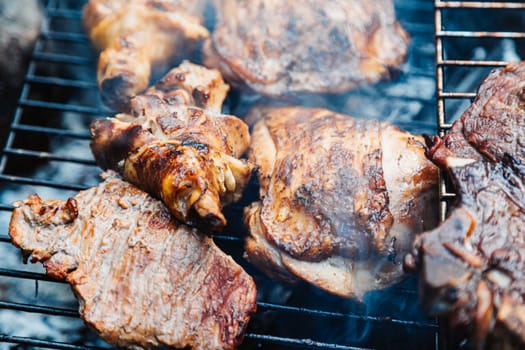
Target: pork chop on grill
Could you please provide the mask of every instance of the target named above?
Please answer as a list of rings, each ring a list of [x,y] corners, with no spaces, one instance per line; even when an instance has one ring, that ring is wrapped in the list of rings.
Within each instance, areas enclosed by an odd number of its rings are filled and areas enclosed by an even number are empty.
[[[396,127],[375,121],[355,119],[326,110],[297,107],[257,107],[250,112],[249,119],[257,121],[253,129],[249,157],[257,165],[261,199],[245,209],[245,221],[251,233],[246,242],[246,255],[249,260],[271,276],[290,281],[302,279],[328,291],[346,297],[361,298],[365,292],[386,287],[400,280],[403,276],[402,259],[410,248],[414,234],[435,226],[437,222],[436,198],[437,194],[437,168],[425,158],[423,139],[400,130]]]
[[[227,224],[222,211],[223,206],[240,199],[243,190],[250,178],[253,166],[245,160],[239,159],[248,146],[250,138],[248,127],[244,122],[233,116],[220,114],[220,110],[228,88],[217,70],[212,70],[185,62],[172,70],[154,86],[131,100],[131,114],[119,114],[112,118],[97,120],[91,124],[92,143],[91,148],[98,164],[104,169],[118,170],[126,180],[162,200],[177,219],[191,225],[197,225],[206,230],[219,231]]]
[[[31,256],[31,262],[42,262],[49,276],[69,282],[78,299],[80,316],[107,341],[122,347],[139,348],[168,347],[200,349],[232,349],[239,345],[250,317],[256,308],[256,287],[251,277],[230,257],[217,248],[211,238],[175,221],[162,203],[111,173],[107,173],[105,181],[66,200],[43,200],[36,195],[15,203],[9,227],[9,234],[14,244],[23,250],[25,256]]]
[[[525,111],[525,63],[516,63],[490,73],[479,88],[475,101],[453,125],[449,133],[442,139],[435,137],[428,156],[449,174],[458,197],[445,222],[435,229],[423,234],[415,241],[413,254],[407,256],[406,263],[407,267],[418,270],[421,278],[420,295],[423,305],[433,314],[442,316],[453,330],[458,339],[467,338],[474,349],[523,349],[525,344]]]
[[[278,1],[272,0],[216,0],[217,24],[210,38],[206,40],[203,48],[206,66],[219,68],[228,82],[249,88],[259,93],[274,96],[302,93],[342,92],[364,83],[372,83],[390,76],[390,71],[403,63],[407,54],[409,37],[396,20],[392,0],[327,0],[323,1],[309,0]]]
[[[205,0],[90,0],[84,8],[83,15],[84,26],[95,47],[102,51],[99,58],[97,78],[103,102],[116,111],[122,112],[127,111],[130,98],[148,87],[152,69],[166,65],[176,57],[190,50],[199,40],[208,37],[209,33],[202,25],[201,13],[206,2]]]

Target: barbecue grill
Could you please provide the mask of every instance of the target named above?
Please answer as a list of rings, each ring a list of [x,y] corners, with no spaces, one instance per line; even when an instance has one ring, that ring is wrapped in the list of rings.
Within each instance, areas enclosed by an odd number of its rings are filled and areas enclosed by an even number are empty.
[[[97,184],[99,170],[90,154],[88,124],[94,119],[112,115],[101,105],[96,84],[96,55],[81,27],[81,1],[50,0],[45,3],[47,23],[34,48],[16,110],[6,138],[0,160],[0,311],[0,347],[73,349],[112,348],[86,327],[78,315],[78,305],[68,285],[47,278],[41,266],[22,264],[19,251],[11,246],[7,231],[12,201],[25,198],[33,192],[44,198],[66,199],[81,190]],[[475,89],[489,69],[506,65],[508,60],[518,59],[513,46],[525,38],[518,28],[525,16],[525,4],[504,2],[454,1],[399,0],[395,2],[399,19],[413,39],[408,64],[395,81],[362,88],[340,96],[322,96],[310,103],[356,116],[387,120],[415,133],[444,134],[475,93]],[[455,347],[435,319],[427,317],[419,308],[417,301],[417,279],[413,276],[388,290],[368,293],[363,304],[329,295],[308,285],[287,286],[274,282],[242,260],[242,226],[239,219],[243,206],[257,197],[256,184],[251,184],[242,202],[225,210],[230,224],[224,233],[213,236],[216,243],[239,262],[255,279],[259,290],[258,311],[251,321],[241,349],[284,349],[297,348],[320,349],[443,349]],[[230,112],[241,116],[248,99],[232,94],[226,102]],[[440,185],[441,217],[454,195],[444,178]],[[474,19],[470,25],[460,18]],[[511,16],[512,20],[499,20]]]

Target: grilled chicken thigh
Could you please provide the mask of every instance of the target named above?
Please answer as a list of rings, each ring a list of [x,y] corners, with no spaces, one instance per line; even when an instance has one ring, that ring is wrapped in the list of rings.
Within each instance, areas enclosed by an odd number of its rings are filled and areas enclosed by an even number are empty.
[[[260,202],[254,203],[245,210],[245,221],[251,233],[245,244],[247,258],[271,276],[286,280],[303,279],[330,292],[347,297],[361,298],[366,291],[382,288],[400,280],[403,274],[401,261],[411,245],[414,234],[436,225],[437,168],[425,158],[422,138],[402,131],[391,125],[374,121],[355,119],[326,110],[297,107],[256,107],[247,118],[257,121],[253,130],[249,156],[257,165],[260,185]]]
[[[327,0],[323,1],[307,0],[278,1],[272,0],[215,0],[218,22],[210,38],[206,40],[204,47],[205,65],[219,68],[228,82],[249,88],[257,92],[273,96],[305,92],[341,92],[364,83],[372,83],[389,76],[389,70],[402,64],[406,56],[409,39],[407,34],[396,20],[392,0]]]
[[[98,67],[98,82],[100,89],[101,97],[105,104],[117,111],[127,111],[130,98],[148,87],[152,69],[170,62],[174,57],[190,49],[200,40],[207,37],[209,33],[202,25],[200,15],[205,4],[205,0],[90,0],[84,9],[83,17],[84,25],[93,43],[101,51]]]
[[[26,257],[31,255],[31,262],[42,262],[49,276],[69,282],[79,300],[80,316],[108,342],[133,349],[165,348],[169,347],[199,349],[234,349],[241,341],[250,316],[256,310],[256,287],[252,279],[233,259],[222,252],[211,239],[176,221],[160,202],[112,173],[105,173],[106,180],[96,187],[88,189],[67,200],[43,200],[35,194],[26,200],[16,202],[9,228],[9,233],[13,243],[24,251]]]
[[[219,72],[186,62],[180,66],[172,70],[154,86],[131,100],[131,114],[119,114],[112,118],[93,121],[91,128],[93,140],[91,146],[95,159],[102,168],[118,170],[125,179],[162,200],[177,219],[192,225],[198,225],[203,229],[216,231],[221,229],[226,223],[221,207],[239,199],[251,175],[253,166],[248,162],[239,158],[247,149],[250,138],[247,125],[238,118],[219,113],[228,88]]]

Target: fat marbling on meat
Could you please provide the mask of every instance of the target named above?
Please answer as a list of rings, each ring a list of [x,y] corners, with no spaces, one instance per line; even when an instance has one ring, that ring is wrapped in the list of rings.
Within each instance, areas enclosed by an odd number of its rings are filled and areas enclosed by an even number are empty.
[[[425,158],[423,138],[402,131],[394,126],[376,121],[356,119],[327,110],[291,106],[287,107],[255,107],[247,118],[255,121],[248,157],[257,165],[260,188],[260,201],[251,204],[245,211],[245,221],[251,233],[246,242],[246,255],[249,260],[271,276],[288,281],[302,279],[328,291],[346,297],[361,298],[365,292],[386,287],[403,279],[402,259],[410,247],[415,234],[432,227],[437,223],[437,168]]]
[[[420,275],[420,296],[423,304],[430,313],[441,316],[451,328],[456,339],[460,341],[466,338],[473,349],[523,349],[525,345],[525,218],[525,63],[516,63],[490,73],[479,87],[476,98],[443,139],[434,136],[430,143],[429,157],[450,175],[457,197],[445,221],[437,228],[422,235],[415,240],[413,253],[407,256],[406,263],[408,268],[418,270]]]
[[[15,203],[9,227],[9,234],[13,243],[35,262],[42,262],[48,276],[69,282],[79,301],[80,316],[107,341],[122,347],[139,348],[170,347],[200,349],[233,349],[240,343],[251,314],[256,310],[256,288],[252,279],[232,258],[221,251],[213,242],[211,238],[177,222],[160,202],[134,186],[122,180],[114,173],[105,173],[106,179],[98,186],[82,191],[67,200],[43,200],[36,195]]]

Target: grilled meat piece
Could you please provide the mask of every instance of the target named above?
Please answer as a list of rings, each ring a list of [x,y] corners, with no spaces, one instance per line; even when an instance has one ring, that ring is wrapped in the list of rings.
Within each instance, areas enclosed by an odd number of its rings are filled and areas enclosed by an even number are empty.
[[[174,216],[181,221],[207,230],[218,231],[227,224],[222,211],[222,206],[240,199],[243,190],[250,178],[253,166],[245,160],[237,159],[246,151],[250,138],[247,124],[235,117],[219,113],[228,88],[218,71],[185,62],[180,66],[172,70],[154,86],[131,100],[131,114],[120,114],[113,118],[94,121],[91,126],[92,141],[91,148],[96,160],[102,168],[118,170],[126,180],[155,196],[162,199]]]
[[[403,63],[407,54],[409,37],[396,20],[392,0],[356,0],[338,1],[294,0],[285,2],[272,0],[216,0],[218,23],[210,37],[204,44],[205,65],[219,68],[229,83],[246,86],[259,93],[274,96],[297,93],[342,92],[364,83],[372,83],[389,76],[389,71]]]
[[[411,135],[385,123],[355,119],[326,110],[295,107],[255,107],[247,118],[258,120],[253,129],[249,155],[258,167],[261,200],[245,209],[245,221],[250,231],[246,244],[246,253],[249,260],[270,275],[284,280],[303,279],[330,292],[347,297],[361,298],[366,291],[382,288],[400,280],[403,274],[401,261],[411,246],[413,235],[437,224],[437,212],[434,207],[437,194],[437,168],[425,158],[422,137]]]
[[[176,221],[160,202],[111,173],[99,186],[86,190],[67,200],[43,200],[34,194],[24,201],[16,202],[9,228],[9,234],[14,244],[23,250],[26,256],[31,255],[31,262],[42,262],[49,276],[69,282],[78,299],[81,317],[107,341],[120,346],[134,348],[170,347],[200,349],[233,349],[240,343],[250,316],[255,310],[256,287],[251,277],[230,257],[217,248],[211,239]]]
[[[468,337],[473,348],[480,349],[487,348],[502,349],[517,348],[522,349],[525,345],[525,280],[523,273],[525,266],[525,115],[524,107],[525,63],[517,63],[492,72],[480,86],[475,100],[443,139],[435,137],[428,156],[449,174],[457,193],[457,200],[445,221],[437,228],[423,234],[415,241],[413,254],[407,256],[406,267],[419,270],[420,275],[422,304],[433,314],[440,315],[446,319],[458,338]]]
[[[83,16],[84,25],[95,47],[102,51],[99,58],[97,78],[103,102],[114,110],[122,112],[127,111],[130,98],[148,87],[152,68],[164,66],[183,52],[190,50],[199,40],[208,37],[209,33],[202,25],[201,14],[206,0],[90,0],[84,9]]]

